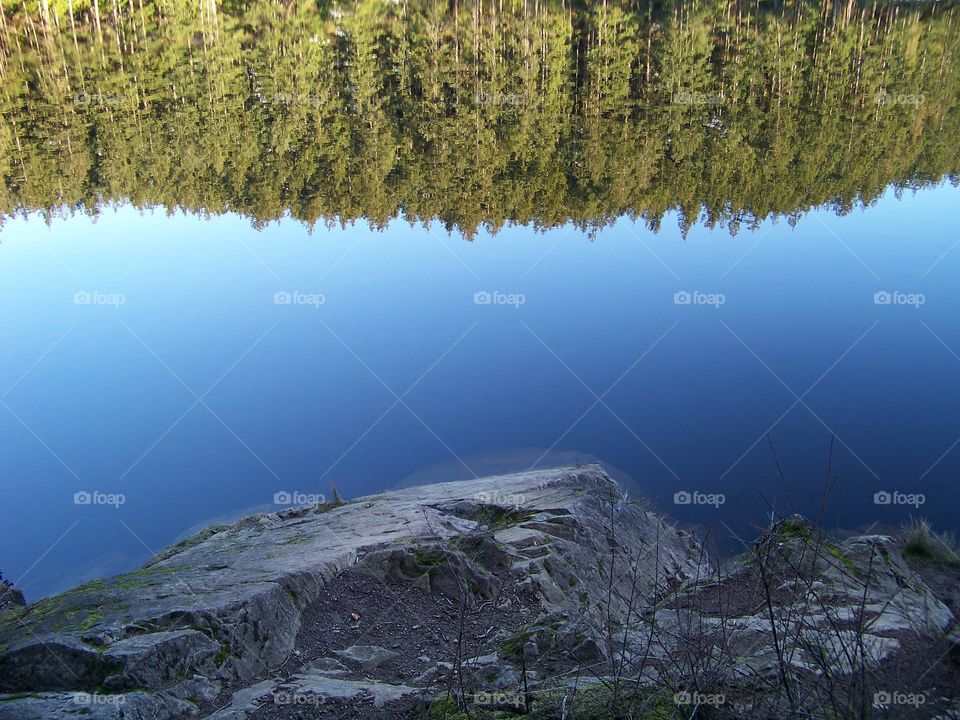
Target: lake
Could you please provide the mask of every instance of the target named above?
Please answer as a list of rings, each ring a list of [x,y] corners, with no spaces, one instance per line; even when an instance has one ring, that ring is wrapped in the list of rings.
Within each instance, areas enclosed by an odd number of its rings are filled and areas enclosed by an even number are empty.
[[[138,566],[165,545],[212,522],[329,497],[332,483],[346,498],[412,484],[598,460],[681,525],[714,533],[721,552],[734,551],[776,515],[800,512],[835,528],[890,528],[922,516],[944,531],[959,531],[954,486],[960,472],[960,190],[960,81],[956,19],[938,3],[829,11],[802,4],[742,13],[723,3],[613,5],[575,10],[561,6],[363,2],[353,4],[117,5],[112,22],[75,21],[55,2],[46,26],[8,12],[1,31],[0,166],[0,501],[5,527],[0,569],[32,599]]]

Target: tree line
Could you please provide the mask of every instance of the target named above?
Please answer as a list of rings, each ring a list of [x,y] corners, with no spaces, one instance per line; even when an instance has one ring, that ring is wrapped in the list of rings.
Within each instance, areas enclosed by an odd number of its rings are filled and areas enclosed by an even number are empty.
[[[311,225],[363,220],[378,228],[399,216],[414,222],[438,221],[467,235],[513,223],[552,227],[571,222],[589,232],[626,215],[656,228],[668,212],[678,212],[684,229],[699,221],[736,230],[770,217],[796,218],[811,207],[826,205],[841,213],[874,200],[891,185],[900,190],[956,180],[960,150],[957,12],[952,5],[788,1],[762,6],[725,0],[578,4],[528,0],[299,2],[189,0],[3,0],[0,49],[0,218],[41,210],[48,218],[122,203],[204,214],[240,212],[258,225],[289,216]]]

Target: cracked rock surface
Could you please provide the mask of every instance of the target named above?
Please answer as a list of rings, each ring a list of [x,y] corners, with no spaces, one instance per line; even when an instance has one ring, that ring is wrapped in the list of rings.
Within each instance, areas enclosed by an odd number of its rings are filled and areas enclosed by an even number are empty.
[[[573,581],[606,548],[602,528],[620,490],[598,466],[582,466],[407,488],[354,500],[338,507],[301,508],[252,516],[225,527],[212,529],[167,550],[139,571],[90,583],[7,613],[0,628],[0,681],[9,698],[0,704],[0,718],[65,717],[78,707],[86,717],[115,717],[119,703],[108,703],[109,696],[123,697],[126,716],[201,716],[212,708],[205,698],[222,698],[259,683],[292,657],[304,612],[349,569],[382,582],[407,581],[433,597],[494,603],[507,583],[520,584],[530,603],[575,613],[592,608],[604,589],[585,581],[571,594]],[[666,572],[650,574],[650,582],[679,582],[701,570],[690,542],[654,515],[630,504],[620,510],[634,517],[637,531],[624,539],[638,548],[658,543]],[[370,671],[397,654],[391,649],[359,644],[333,653],[344,665]],[[334,683],[330,670],[314,669],[295,681],[321,687],[332,697],[351,692],[356,678]],[[364,693],[379,703],[406,691],[374,688]],[[89,693],[97,702],[75,702],[76,693]]]
[[[769,684],[783,678],[785,665],[800,678],[828,670],[840,677],[866,665],[879,666],[946,641],[955,616],[904,562],[893,540],[883,536],[860,536],[836,544],[800,518],[772,527],[745,556],[724,568],[711,564],[693,534],[678,530],[643,504],[629,499],[599,466],[577,466],[401,489],[346,502],[256,515],[211,529],[166,550],[139,571],[90,583],[29,605],[8,608],[0,624],[0,720],[175,718],[418,718],[438,697],[514,709],[533,696],[545,709],[564,701],[572,686],[630,678],[633,685],[687,692],[692,673],[701,688],[715,686],[733,696],[746,687],[749,696],[730,701],[736,712],[756,714]]]

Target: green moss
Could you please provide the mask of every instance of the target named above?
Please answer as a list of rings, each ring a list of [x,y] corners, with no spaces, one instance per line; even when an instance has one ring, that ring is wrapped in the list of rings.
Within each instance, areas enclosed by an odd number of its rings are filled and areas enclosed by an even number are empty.
[[[219,669],[223,664],[231,655],[230,651],[228,647],[223,644],[214,659],[215,664]]]
[[[148,565],[136,571],[115,577],[110,582],[110,588],[116,588],[125,590],[138,588],[151,584],[151,580],[162,579],[169,575],[188,570],[190,566],[184,565],[168,566],[162,567],[154,565]]]
[[[88,631],[97,623],[103,619],[102,608],[96,608],[90,612],[88,616],[80,626],[80,631]]]
[[[22,699],[35,697],[36,693],[22,692],[14,693],[4,696],[0,696],[0,702],[5,702],[18,700]]]
[[[228,525],[216,524],[203,529],[194,535],[184,539],[174,545],[163,550],[147,562],[145,567],[149,567],[169,558],[183,551],[199,544],[210,537],[228,528]]]
[[[672,692],[663,689],[656,691],[641,690],[635,691],[627,683],[621,688],[622,694],[614,709],[612,689],[601,685],[584,686],[574,695],[566,688],[539,691],[533,694],[530,713],[520,716],[530,720],[556,720],[560,719],[566,696],[566,717],[582,720],[668,720],[688,716],[677,713],[677,707],[672,704]],[[495,710],[472,704],[468,709],[460,707],[455,698],[443,694],[434,699],[424,717],[430,720],[504,720],[518,718],[517,713],[506,710]]]
[[[15,623],[26,611],[26,607],[15,607],[8,610],[1,615],[0,616],[0,624]]]
[[[476,705],[471,705],[468,711],[458,705],[454,697],[445,694],[434,699],[426,715],[430,720],[515,720],[518,715],[502,710],[493,710]]]
[[[444,695],[433,700],[428,713],[428,718],[439,720],[470,720],[470,716],[463,709],[459,707],[455,699],[451,696]]]
[[[18,627],[23,625],[31,632],[57,632],[86,631],[101,621],[117,617],[130,606],[120,602],[124,597],[124,591],[166,582],[169,575],[185,570],[187,566],[158,567],[152,566],[112,578],[94,580],[55,596],[44,598],[23,608],[17,608],[0,618],[0,632],[19,632]]]
[[[621,688],[621,693],[614,709],[612,689],[604,685],[592,685],[582,688],[568,700],[568,716],[583,720],[618,720],[623,717],[633,720],[669,720],[688,716],[677,712],[677,708],[672,702],[672,693],[666,690],[636,690],[626,682]],[[539,697],[531,713],[527,716],[529,720],[545,720],[559,716],[558,711],[566,691],[557,691],[556,693]]]
[[[485,505],[474,519],[479,523],[486,526],[494,532],[529,521],[536,516],[536,512],[530,511],[507,508],[495,505]]]
[[[788,518],[781,522],[776,531],[777,536],[782,538],[789,539],[793,538],[807,540],[811,539],[811,533],[809,525],[800,519],[794,518]]]
[[[349,503],[332,501],[331,502],[321,503],[317,504],[313,509],[314,514],[321,514],[326,513],[338,507],[344,506]]]
[[[413,553],[415,561],[419,566],[428,567],[438,565],[443,562],[443,557],[439,555],[432,555],[420,549],[415,549]]]
[[[533,633],[528,625],[502,642],[499,647],[500,653],[504,658],[516,658],[521,656],[523,651],[523,647],[532,639]]]
[[[853,561],[837,546],[830,544],[826,544],[825,547],[826,552],[842,563],[848,570],[853,570],[854,566]]]

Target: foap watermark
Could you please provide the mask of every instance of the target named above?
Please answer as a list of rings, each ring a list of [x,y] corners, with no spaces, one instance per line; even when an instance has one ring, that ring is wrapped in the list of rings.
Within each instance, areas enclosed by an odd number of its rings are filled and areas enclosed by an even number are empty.
[[[126,697],[122,694],[110,695],[105,695],[96,693],[76,692],[71,694],[71,699],[74,704],[85,707],[104,706],[108,705],[119,706],[123,705],[126,701]]]
[[[874,103],[879,106],[908,105],[916,107],[925,102],[925,96],[921,94],[890,93],[885,91],[878,91],[874,96]]]
[[[123,98],[119,95],[111,94],[96,93],[78,92],[73,95],[73,103],[80,105],[117,105],[123,102]]]
[[[526,497],[521,494],[501,494],[495,491],[491,492],[482,491],[475,494],[474,500],[484,504],[491,504],[505,506],[511,506],[517,509],[526,502]]]
[[[925,704],[926,700],[924,693],[908,693],[897,691],[879,691],[874,694],[874,706],[888,706],[900,705],[916,707]]]
[[[679,91],[672,96],[672,100],[673,104],[686,105],[706,105],[715,106],[720,105],[721,99],[718,95],[693,91]]]
[[[721,693],[703,693],[696,691],[690,691],[685,690],[674,693],[674,703],[679,706],[692,705],[701,705],[719,706],[725,704],[725,694]]]
[[[709,505],[718,508],[726,502],[725,495],[721,493],[705,493],[697,491],[687,491],[684,490],[674,493],[673,500],[674,504],[681,505]]]
[[[726,298],[724,294],[720,293],[707,293],[699,291],[678,291],[674,293],[673,299],[674,305],[702,305],[711,306],[717,309],[726,303]]]
[[[476,95],[476,101],[478,104],[497,105],[509,105],[518,106],[527,104],[527,96],[520,93],[509,93],[489,92],[481,89]]]
[[[74,505],[104,505],[118,508],[126,502],[126,496],[122,493],[107,493],[95,490],[91,491],[82,490],[74,493],[73,498]]]
[[[519,693],[515,692],[503,692],[477,691],[473,697],[474,705],[503,707],[506,706],[518,708],[524,708],[525,704],[523,696]]]
[[[323,102],[323,98],[313,93],[300,93],[278,92],[273,95],[272,104],[277,105],[290,106],[295,105],[319,107]]]
[[[274,704],[284,706],[299,706],[322,705],[326,703],[327,699],[325,696],[312,693],[285,692],[281,691],[272,693],[272,700]]]
[[[295,506],[321,504],[326,502],[325,495],[318,493],[306,493],[294,490],[295,491],[279,491],[274,494],[273,501],[275,505],[297,505]]]
[[[301,305],[310,306],[317,308],[326,303],[326,298],[324,294],[318,293],[309,293],[298,291],[277,291],[272,298],[275,305]]]
[[[118,308],[126,303],[126,296],[121,293],[110,293],[99,291],[88,291],[82,290],[74,293],[72,302],[76,305],[85,305],[108,306]]]
[[[916,309],[925,304],[926,300],[925,295],[921,293],[908,293],[897,291],[879,291],[874,293],[873,298],[874,305],[897,306],[911,306]]]
[[[473,299],[474,305],[504,305],[518,308],[527,302],[524,294],[520,293],[506,293],[499,291],[490,291],[482,290],[474,293]]]
[[[921,493],[906,493],[898,491],[884,491],[874,492],[873,499],[874,504],[879,505],[909,505],[917,508],[925,503],[925,495]]]

